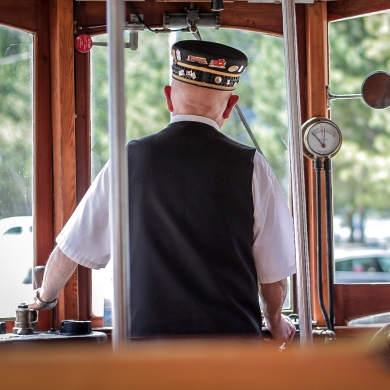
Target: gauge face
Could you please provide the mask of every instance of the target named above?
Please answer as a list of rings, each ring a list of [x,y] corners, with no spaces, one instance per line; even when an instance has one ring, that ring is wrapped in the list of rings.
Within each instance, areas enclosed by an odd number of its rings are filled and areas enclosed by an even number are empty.
[[[337,153],[341,146],[342,138],[341,131],[335,123],[326,118],[316,118],[319,119],[307,127],[304,134],[304,142],[308,152],[316,157],[332,157]]]

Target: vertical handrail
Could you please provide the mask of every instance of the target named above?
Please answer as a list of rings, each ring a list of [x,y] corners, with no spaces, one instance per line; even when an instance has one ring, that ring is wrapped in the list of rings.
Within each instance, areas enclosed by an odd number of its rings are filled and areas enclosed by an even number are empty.
[[[310,282],[307,237],[307,226],[305,194],[303,167],[303,153],[301,127],[299,76],[297,54],[295,0],[282,0],[284,47],[285,51],[287,91],[287,106],[289,126],[289,153],[292,187],[292,197],[294,221],[295,247],[296,251],[297,273],[297,295],[299,314],[299,322],[300,340],[301,346],[306,346],[312,343],[312,323],[310,293]]]
[[[113,333],[112,338],[113,348],[116,349],[130,340],[130,259],[129,226],[128,184],[126,146],[125,108],[124,73],[124,42],[123,35],[125,24],[124,0],[107,0],[107,22],[109,57],[109,124],[110,146],[110,186],[111,257],[113,262],[114,301],[113,310]]]

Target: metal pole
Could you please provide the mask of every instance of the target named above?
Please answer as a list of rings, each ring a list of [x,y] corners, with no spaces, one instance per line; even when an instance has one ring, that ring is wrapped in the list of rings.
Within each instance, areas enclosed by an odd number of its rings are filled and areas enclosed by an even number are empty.
[[[301,125],[299,77],[297,54],[296,33],[295,0],[282,0],[283,23],[283,27],[286,69],[287,91],[287,105],[289,125],[289,152],[292,187],[292,197],[294,221],[295,244],[297,268],[297,293],[299,313],[299,322],[300,340],[301,346],[306,346],[312,343],[312,323],[310,293],[310,284],[307,240],[305,190],[304,186],[303,163],[303,155]]]
[[[241,122],[245,128],[253,143],[257,151],[265,157],[261,150],[260,146],[258,144],[256,139],[249,126],[238,104],[237,103],[234,107],[234,110],[239,118]]]
[[[241,122],[245,128],[253,143],[257,151],[265,157],[261,150],[260,146],[258,145],[257,141],[248,124],[238,104],[234,105],[234,110],[238,117]],[[193,36],[194,36],[196,40],[202,41],[202,39],[199,31],[197,28],[196,32],[193,32]]]
[[[123,35],[125,23],[124,0],[108,0],[107,7],[107,22],[109,57],[109,120],[111,173],[110,178],[111,187],[110,192],[111,254],[113,265],[114,298],[113,313],[113,348],[116,349],[130,340],[130,262],[128,186],[126,146],[125,111],[124,72],[124,42]]]

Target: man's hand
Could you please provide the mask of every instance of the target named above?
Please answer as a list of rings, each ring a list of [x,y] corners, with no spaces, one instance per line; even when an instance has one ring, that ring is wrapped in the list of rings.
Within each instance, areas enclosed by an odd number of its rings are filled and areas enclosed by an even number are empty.
[[[290,319],[286,315],[281,315],[279,320],[273,322],[272,324],[266,321],[267,328],[271,333],[274,340],[284,342],[291,343],[293,340],[296,331],[295,327]]]
[[[39,311],[47,310],[42,308],[34,302],[29,304],[28,303],[28,308],[31,309]]]
[[[39,289],[37,290],[36,290],[34,298],[34,303],[32,303],[28,304],[28,308],[31,309],[39,311],[42,311],[52,309],[57,303],[57,299],[54,300],[50,302],[41,301],[43,300],[40,297],[40,289]]]
[[[77,263],[68,258],[57,246],[53,251],[49,259],[45,268],[45,272],[43,278],[42,287],[38,289],[33,302],[28,305],[29,308],[40,311],[51,309],[56,305],[58,296],[59,296],[60,292],[77,267]]]
[[[295,328],[290,319],[282,314],[282,309],[287,290],[287,280],[285,279],[273,283],[265,284],[259,284],[259,291],[262,303],[262,308],[267,328],[271,332],[273,339],[283,342],[291,343],[295,333]]]

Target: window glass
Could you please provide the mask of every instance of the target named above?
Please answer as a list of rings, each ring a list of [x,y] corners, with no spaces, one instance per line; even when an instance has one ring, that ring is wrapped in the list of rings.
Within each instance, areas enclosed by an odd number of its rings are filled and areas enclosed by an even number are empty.
[[[331,117],[340,127],[343,137],[343,143],[339,152],[333,159],[333,185],[335,218],[334,225],[336,247],[342,247],[355,252],[357,247],[363,257],[368,247],[373,247],[386,249],[390,243],[390,158],[388,153],[390,142],[390,109],[379,110],[368,107],[361,98],[349,99],[345,98],[331,101]],[[360,94],[362,84],[367,75],[375,71],[390,71],[390,12],[383,13],[329,23],[330,73],[330,93],[336,95]],[[377,264],[361,263],[361,259],[355,260],[357,269],[359,263],[367,273],[379,269]],[[339,258],[335,257],[337,270]],[[375,282],[370,276],[370,281]]]
[[[351,271],[352,269],[352,260],[341,260],[343,261],[336,262],[335,267],[336,267],[336,271]]]
[[[385,272],[390,273],[390,258],[386,258],[382,257],[384,258],[378,258],[378,260],[380,267],[381,271]]]
[[[22,227],[18,226],[19,227],[14,227],[7,230],[4,234],[4,235],[15,234],[22,234]]]
[[[336,254],[336,279],[345,283],[361,283],[390,282],[390,277],[382,272],[376,272],[389,267],[380,255],[370,262],[365,258],[368,251],[382,252],[384,257],[389,257],[386,250],[390,243],[390,162],[388,145],[390,145],[390,109],[377,110],[367,106],[361,98],[331,100],[331,117],[339,126],[343,135],[343,143],[339,153],[333,159],[333,184],[335,219],[334,228],[335,233],[336,253],[338,248],[353,251],[353,267],[350,271],[355,271],[356,276],[337,275],[341,269]],[[378,70],[390,72],[390,48],[387,43],[390,37],[390,12],[383,13],[329,23],[330,75],[330,93],[337,95],[360,94],[363,81],[371,73]]]
[[[242,77],[236,92],[240,97],[239,106],[257,140],[262,152],[276,174],[286,199],[289,200],[289,172],[287,143],[288,138],[286,104],[286,92],[283,39],[251,32],[232,30],[222,30],[207,29],[200,32],[203,40],[215,41],[240,48],[248,55],[250,65]],[[191,34],[181,33],[167,35],[144,32],[139,34],[139,45],[136,51],[125,50],[126,126],[128,140],[137,138],[158,132],[169,123],[170,115],[166,107],[163,88],[170,83],[170,47],[175,41],[183,39],[194,39]],[[107,47],[103,46],[107,39],[105,35],[94,38],[94,45],[91,52],[91,90],[92,162],[92,179],[96,176],[109,157],[108,120],[108,64]],[[110,261],[108,270],[93,271],[93,296],[94,300],[93,311],[95,315],[103,315],[103,307],[107,309],[112,296],[112,283],[104,283],[105,277],[112,278],[112,265]],[[237,116],[233,113],[221,131],[239,142],[253,146],[251,139]],[[291,295],[290,290],[284,308],[291,308]],[[102,303],[102,296],[105,297],[106,307]],[[110,325],[110,321],[105,318],[105,325]],[[124,39],[128,42],[128,32]],[[106,291],[100,287],[105,285]]]
[[[0,261],[0,296],[4,298],[0,302],[0,318],[15,317],[15,311],[20,303],[31,299],[32,291],[31,270],[33,265],[32,206],[32,165],[33,97],[33,38],[31,34],[7,27],[0,26],[0,89],[1,93],[0,116]]]
[[[376,264],[376,260],[373,258],[365,258],[361,259],[353,259],[352,262],[352,271],[357,272],[376,272],[377,269]]]

